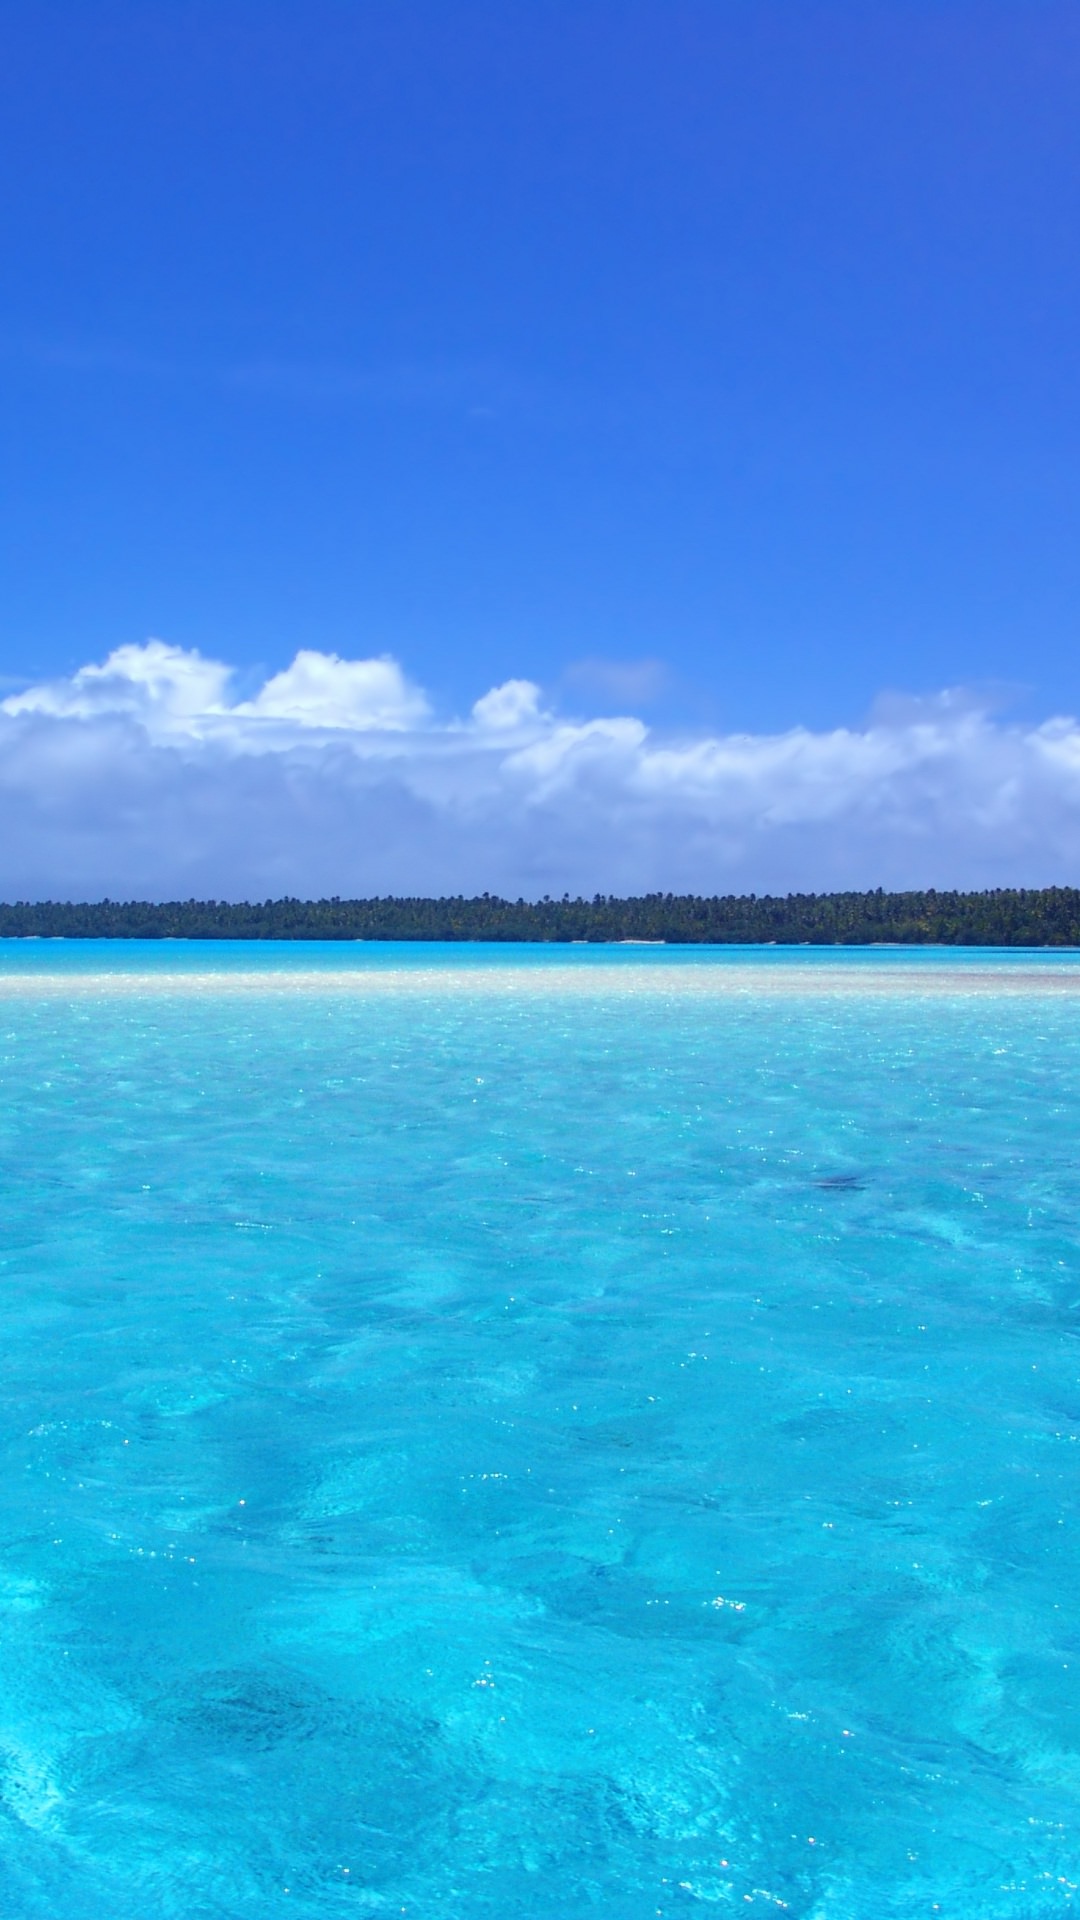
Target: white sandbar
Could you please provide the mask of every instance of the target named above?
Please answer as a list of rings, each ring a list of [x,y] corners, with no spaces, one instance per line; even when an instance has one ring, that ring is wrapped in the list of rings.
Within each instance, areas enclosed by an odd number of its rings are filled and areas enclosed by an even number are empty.
[[[623,962],[616,964],[483,965],[393,968],[142,971],[0,971],[0,1000],[142,997],[278,997],[331,995],[358,999],[391,995],[523,998],[564,997],[751,998],[1042,996],[1080,996],[1080,963],[1034,965],[969,962],[963,965],[874,963],[791,965],[745,961],[689,965]]]

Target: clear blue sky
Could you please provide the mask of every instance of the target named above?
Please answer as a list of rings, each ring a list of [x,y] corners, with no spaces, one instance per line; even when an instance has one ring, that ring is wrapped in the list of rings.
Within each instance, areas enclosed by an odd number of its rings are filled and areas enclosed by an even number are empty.
[[[1003,680],[1038,714],[1079,709],[1080,9],[1050,0],[696,0],[499,0],[321,0],[33,4],[1,6],[3,513],[2,673],[10,687],[153,635],[257,669],[282,667],[300,645],[355,655],[387,650],[451,709],[511,674],[588,692],[587,660],[662,662],[668,679],[629,678],[635,712],[748,730],[859,719],[880,690]]]

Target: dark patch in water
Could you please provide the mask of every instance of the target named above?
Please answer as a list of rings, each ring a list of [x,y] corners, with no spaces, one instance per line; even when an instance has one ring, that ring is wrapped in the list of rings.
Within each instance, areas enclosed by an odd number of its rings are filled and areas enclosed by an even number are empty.
[[[862,1191],[863,1187],[859,1176],[853,1174],[828,1176],[816,1180],[814,1184],[817,1188],[827,1191]]]

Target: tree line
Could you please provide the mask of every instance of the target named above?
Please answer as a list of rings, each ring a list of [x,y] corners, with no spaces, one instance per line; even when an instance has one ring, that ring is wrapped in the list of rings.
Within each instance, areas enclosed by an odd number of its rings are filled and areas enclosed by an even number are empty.
[[[875,943],[1056,947],[1080,945],[1080,888],[1055,887],[980,891],[841,892],[818,894],[701,896],[658,892],[624,899],[611,896],[510,901],[494,895],[303,900],[289,897],[261,902],[18,902],[0,905],[0,937],[80,938],[553,942],[663,941],[668,943],[861,945]]]

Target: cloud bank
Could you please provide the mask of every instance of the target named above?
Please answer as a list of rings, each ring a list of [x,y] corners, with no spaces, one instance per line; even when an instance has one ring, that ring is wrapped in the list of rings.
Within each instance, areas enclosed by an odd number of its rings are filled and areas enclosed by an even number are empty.
[[[391,893],[698,892],[820,890],[829,888],[1075,883],[1080,877],[1080,724],[1066,717],[1031,726],[1003,722],[958,694],[891,706],[861,729],[722,735],[657,733],[631,714],[577,719],[549,711],[536,684],[519,678],[484,692],[465,719],[438,718],[425,694],[391,657],[351,660],[306,649],[248,699],[235,698],[232,668],[154,639],[0,701],[0,897],[11,898],[353,896]]]

